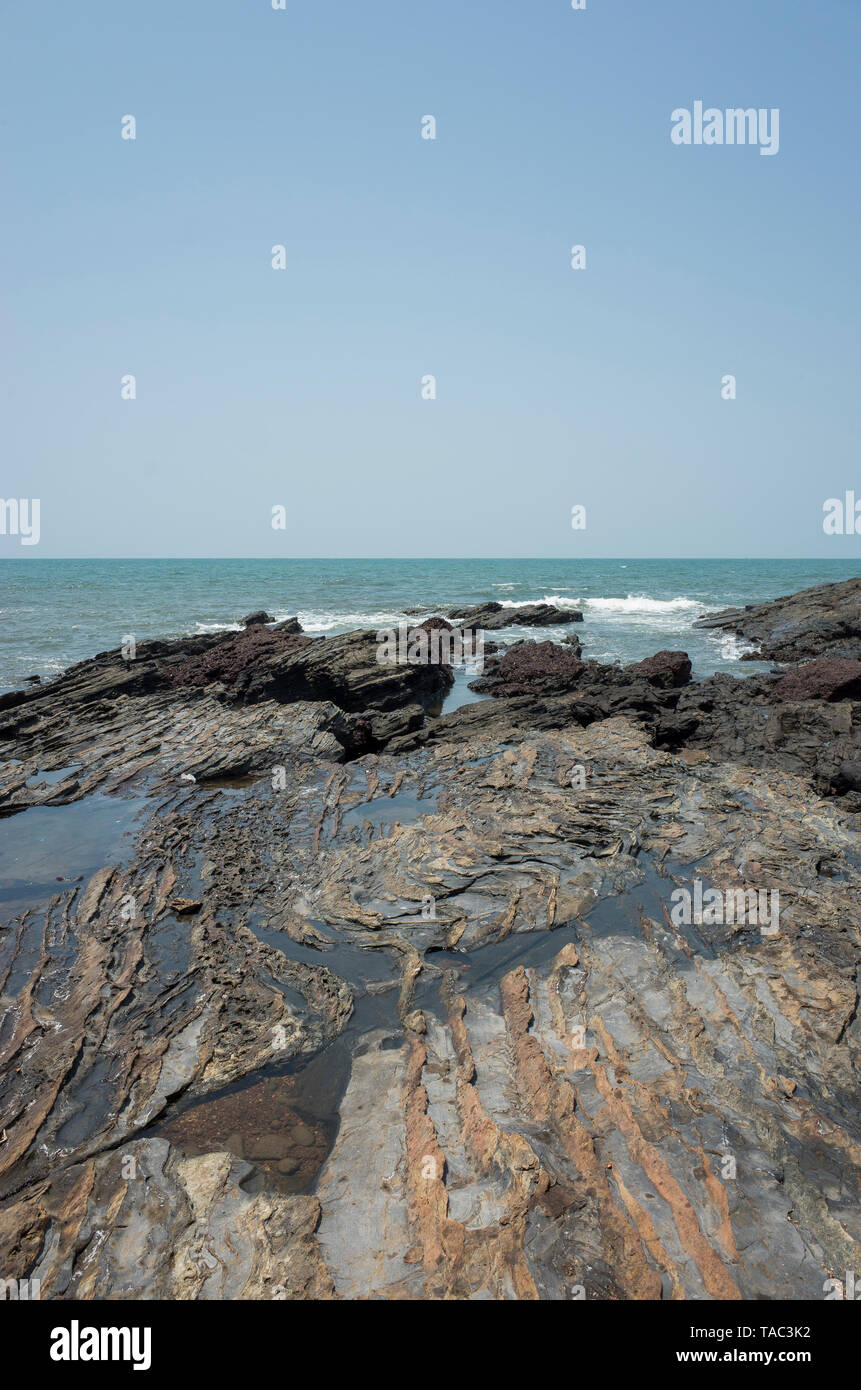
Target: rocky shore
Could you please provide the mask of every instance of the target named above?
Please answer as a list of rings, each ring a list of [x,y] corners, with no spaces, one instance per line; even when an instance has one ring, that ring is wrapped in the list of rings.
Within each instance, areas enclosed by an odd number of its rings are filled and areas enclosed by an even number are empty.
[[[590,660],[588,621],[545,604],[516,610],[524,641],[494,648],[471,686],[484,699],[445,710],[455,673],[445,664],[381,664],[373,630],[318,639],[252,612],[241,631],[139,644],[133,660],[105,651],[50,683],[0,696],[0,829],[8,864],[0,938],[0,1270],[5,1278],[40,1280],[42,1298],[822,1299],[824,1282],[861,1268],[861,1120],[859,1114],[861,895],[861,579],[706,618],[704,625],[751,641],[773,672],[697,680],[684,651],[663,651],[628,667]],[[673,905],[696,881],[711,891],[779,894],[779,931],[717,915],[685,926]],[[493,632],[512,625],[511,610],[490,604],[415,618]],[[545,627],[578,624],[572,642],[548,642]]]
[[[724,631],[745,639],[754,645],[754,650],[745,654],[742,659],[762,659],[780,662],[796,662],[825,655],[835,658],[861,659],[861,579],[851,579],[840,583],[822,585],[766,603],[738,609],[728,609],[701,619],[694,625],[700,628]]]

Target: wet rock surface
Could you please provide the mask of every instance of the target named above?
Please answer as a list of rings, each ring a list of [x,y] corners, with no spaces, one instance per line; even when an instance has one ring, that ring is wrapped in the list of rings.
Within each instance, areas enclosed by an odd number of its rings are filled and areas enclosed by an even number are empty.
[[[771,767],[809,777],[820,796],[841,795],[849,810],[861,811],[848,770],[858,760],[861,747],[861,700],[848,698],[789,699],[779,690],[779,675],[756,676],[741,680],[721,674],[679,687],[654,682],[639,674],[636,667],[610,667],[587,661],[567,693],[508,694],[496,681],[497,668],[491,664],[483,683],[473,682],[473,688],[486,691],[496,698],[446,713],[390,740],[386,750],[396,754],[427,744],[467,740],[481,733],[507,739],[511,725],[521,729],[562,729],[626,715],[645,730],[654,746],[698,759],[729,760],[759,768]]]
[[[141,666],[107,653],[50,684],[0,701],[5,908],[0,936],[0,1259],[5,1278],[40,1278],[43,1298],[395,1298],[618,1299],[814,1299],[861,1256],[861,1124],[858,1105],[861,846],[858,833],[859,704],[840,687],[828,698],[786,699],[776,675],[673,684],[679,654],[646,670],[579,663],[573,689],[487,699],[433,718],[427,705],[441,674],[414,667],[378,668],[371,633],[270,648],[271,629],[255,622],[242,633],[140,646]],[[779,894],[777,933],[742,918],[676,919],[674,893],[698,883],[723,894]],[[50,816],[52,873],[27,876],[28,844]],[[176,671],[225,645],[206,685],[173,681]],[[240,637],[259,654],[223,679]],[[93,826],[111,826],[92,850]]]

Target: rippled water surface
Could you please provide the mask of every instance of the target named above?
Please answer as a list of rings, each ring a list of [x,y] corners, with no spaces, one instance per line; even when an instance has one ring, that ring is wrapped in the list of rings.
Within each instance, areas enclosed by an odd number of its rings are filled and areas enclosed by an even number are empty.
[[[761,601],[817,584],[849,578],[861,572],[861,565],[851,561],[743,560],[354,560],[50,560],[26,557],[5,560],[0,567],[0,689],[12,689],[33,673],[48,679],[75,662],[120,645],[128,633],[140,640],[230,628],[249,611],[263,607],[276,619],[297,614],[308,633],[324,635],[361,627],[384,628],[398,624],[407,609],[495,601],[511,607],[540,600],[583,610],[585,622],[576,629],[587,656],[603,660],[636,661],[663,647],[687,649],[700,676],[722,669],[746,675],[758,667],[737,660],[745,647],[731,638],[693,631],[692,621],[711,610]],[[546,636],[561,637],[565,628],[547,630]],[[500,634],[523,637],[522,627]]]

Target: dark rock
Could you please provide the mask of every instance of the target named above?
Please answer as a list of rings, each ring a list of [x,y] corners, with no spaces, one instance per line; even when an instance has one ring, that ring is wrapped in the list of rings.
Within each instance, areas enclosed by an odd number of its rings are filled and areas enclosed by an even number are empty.
[[[508,648],[498,659],[494,660],[485,674],[470,683],[470,688],[480,693],[488,693],[497,698],[533,694],[561,693],[572,687],[586,668],[574,653],[557,644],[547,641],[543,642],[525,641]]]
[[[441,661],[415,665],[380,663],[377,633],[365,630],[322,639],[256,624],[238,633],[216,633],[169,641],[156,641],[138,644],[136,661],[126,662],[116,650],[75,665],[56,680],[35,688],[15,690],[0,696],[0,740],[12,741],[21,731],[75,708],[95,707],[107,714],[121,697],[141,697],[161,692],[210,690],[222,700],[249,703],[272,699],[281,703],[327,701],[349,713],[392,711],[415,703],[428,710],[437,708],[454,682],[452,669]],[[347,730],[345,747],[349,748],[350,734]]]
[[[838,658],[818,660],[803,664],[785,675],[774,687],[775,696],[782,701],[799,701],[821,699],[830,701],[861,697],[861,662]]]
[[[420,705],[412,704],[397,710],[372,715],[368,721],[369,729],[368,751],[378,751],[387,745],[393,738],[405,735],[421,727],[425,719],[425,711]]]
[[[690,681],[692,668],[688,655],[681,651],[661,650],[652,656],[627,668],[633,675],[642,677],[647,680],[650,684],[665,688],[681,687]]]
[[[861,577],[836,583],[817,586],[766,603],[727,610],[700,618],[693,627],[730,632],[757,645],[758,651],[746,658],[791,663],[823,655],[853,659],[861,659]]]
[[[392,740],[387,750],[395,755],[424,744],[469,739],[479,730],[504,742],[512,728],[550,730],[594,723],[625,715],[644,727],[655,747],[676,753],[683,750],[706,753],[713,763],[733,762],[756,768],[771,768],[811,778],[820,794],[854,794],[851,779],[840,769],[856,761],[861,740],[861,702],[815,699],[788,702],[777,695],[778,678],[766,675],[742,679],[722,674],[679,687],[652,684],[631,667],[621,668],[587,661],[572,685],[552,687],[552,675],[543,684],[540,670],[535,672],[532,686],[526,680],[502,686],[499,663],[491,663],[482,680],[471,683],[473,688],[498,698],[457,709]],[[524,643],[509,649],[510,654],[524,648],[553,644]]]
[[[240,674],[260,667],[269,658],[281,653],[310,645],[315,639],[290,632],[276,632],[258,622],[246,627],[244,631],[225,638],[213,648],[203,654],[189,658],[174,668],[169,676],[173,688],[203,686],[217,682],[233,687]]]
[[[297,700],[330,700],[346,711],[387,711],[417,703],[428,709],[436,706],[455,682],[451,668],[444,664],[395,664],[379,661],[380,645],[375,631],[366,630],[317,639],[298,636],[285,637],[285,647],[242,673],[233,687],[234,696],[248,702],[270,699],[286,702]]]
[[[240,620],[245,628],[262,624],[268,624],[274,621],[270,615],[264,610],[258,610],[246,616]]]
[[[289,617],[273,626],[272,631],[277,632],[284,632],[294,634],[299,634],[304,631],[297,617]]]
[[[445,618],[441,616],[436,615],[426,619],[421,623],[418,626],[425,630],[430,631],[438,629],[453,631],[455,626]]]
[[[658,720],[655,726],[654,743],[657,748],[675,750],[683,746],[695,735],[700,724],[700,719],[697,713],[672,711],[662,715]]]
[[[852,791],[861,794],[861,760],[847,761],[841,763],[833,780],[836,792]]]
[[[462,620],[484,618],[490,619],[503,612],[502,604],[497,601],[489,601],[483,604],[449,608],[448,613],[449,617]]]
[[[448,616],[461,621],[465,627],[493,631],[513,626],[544,627],[583,621],[583,615],[581,611],[558,608],[551,604],[543,603],[516,608],[504,608],[500,602],[493,601],[471,607],[448,609]]]
[[[116,649],[75,664],[55,679],[28,690],[12,690],[0,696],[0,739],[13,738],[18,730],[41,717],[40,712],[64,705],[68,707],[96,704],[106,700],[112,701],[121,696],[146,694],[170,687],[170,670],[176,665],[217,645],[224,640],[224,632],[181,638],[173,641],[157,640],[138,643],[135,661],[125,661]]]
[[[765,767],[811,778],[821,795],[836,789],[837,772],[844,762],[854,760],[861,737],[861,704],[818,699],[796,702],[778,698],[776,692],[780,681],[771,674],[740,679],[722,673],[685,687],[679,694],[676,710],[676,720],[696,718],[696,727],[685,735],[685,746],[707,750],[713,762],[733,762],[759,768]]]

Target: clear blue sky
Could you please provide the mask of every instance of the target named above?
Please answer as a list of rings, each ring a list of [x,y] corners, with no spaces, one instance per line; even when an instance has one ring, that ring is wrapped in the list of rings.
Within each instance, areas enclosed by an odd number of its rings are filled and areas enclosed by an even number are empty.
[[[861,537],[825,537],[822,501],[861,484],[859,460],[859,0],[724,0],[719,4],[653,0],[590,0],[580,13],[566,0],[288,0],[285,12],[265,0],[85,0],[6,4],[3,71],[4,495],[41,498],[41,544],[2,552],[40,556],[615,556],[861,556]],[[707,106],[780,108],[780,154],[765,159],[756,148],[678,148],[669,141],[671,111],[702,99]],[[570,530],[571,504],[587,506],[587,531]],[[587,270],[571,271],[569,248],[586,244]],[[287,271],[271,269],[271,246],[287,245]],[[737,376],[738,400],[721,400],[721,377]],[[271,530],[270,508],[287,506],[287,531]],[[121,401],[120,378],[136,375],[137,400]],[[423,374],[437,376],[437,400],[420,399]],[[436,142],[419,138],[424,114],[439,122]],[[119,138],[124,115],[136,116],[137,140]]]

